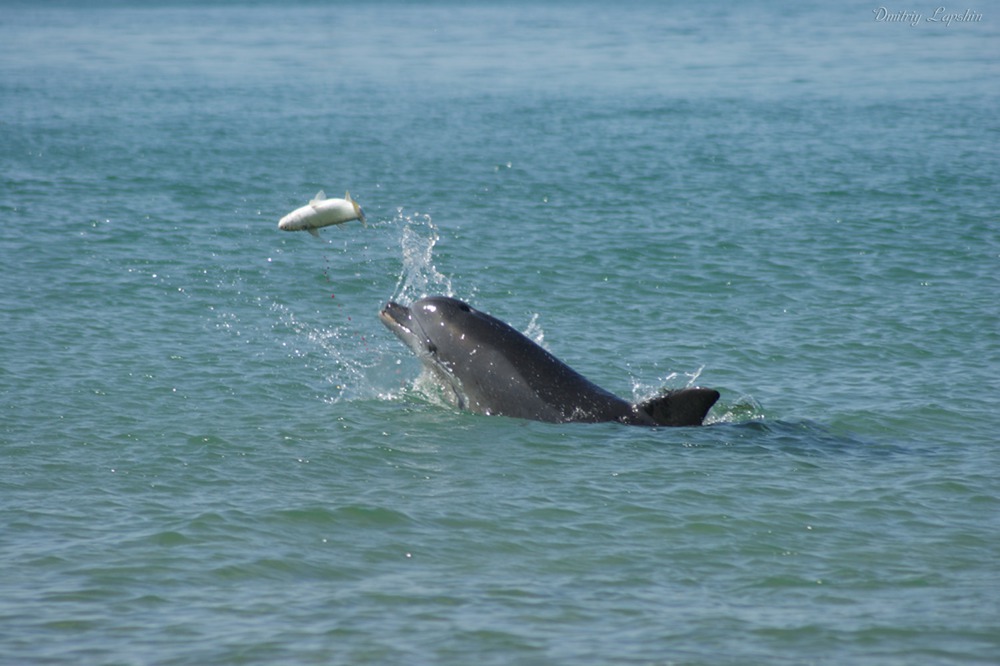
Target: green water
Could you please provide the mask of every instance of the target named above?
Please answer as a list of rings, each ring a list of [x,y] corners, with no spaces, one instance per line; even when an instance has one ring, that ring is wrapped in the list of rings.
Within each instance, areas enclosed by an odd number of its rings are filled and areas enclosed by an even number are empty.
[[[948,24],[883,22],[864,4],[761,3],[663,8],[656,3],[448,5],[221,3],[0,5],[0,456],[0,659],[3,663],[852,664],[994,663],[1000,651],[1000,418],[1000,177],[997,16],[983,5],[981,20]],[[383,302],[453,294],[529,333],[565,362],[605,388],[632,400],[695,381],[723,393],[705,428],[648,429],[606,424],[553,425],[456,412],[423,380],[416,359],[376,319]],[[323,240],[277,230],[277,220],[321,190],[334,197],[349,189],[370,220],[322,230]]]

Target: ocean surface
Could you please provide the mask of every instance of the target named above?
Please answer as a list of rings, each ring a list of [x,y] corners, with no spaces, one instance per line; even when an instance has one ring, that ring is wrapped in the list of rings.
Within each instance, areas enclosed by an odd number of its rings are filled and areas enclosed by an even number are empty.
[[[1000,656],[1000,7],[993,1],[946,7],[916,2],[497,2],[493,3],[0,2],[0,664],[998,664]],[[643,428],[609,424],[557,425],[463,413],[446,404],[410,352],[377,320],[383,303],[452,294],[524,331],[591,380],[630,400],[697,383],[723,393],[703,428]],[[369,217],[311,235],[277,230],[277,221],[322,190],[332,197],[349,190]]]

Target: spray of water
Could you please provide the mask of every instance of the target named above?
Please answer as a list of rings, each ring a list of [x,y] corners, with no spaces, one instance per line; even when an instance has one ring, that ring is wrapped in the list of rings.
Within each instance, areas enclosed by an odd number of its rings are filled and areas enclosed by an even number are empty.
[[[217,303],[209,308],[209,326],[239,342],[239,354],[251,353],[258,358],[260,371],[272,386],[282,385],[285,392],[313,391],[316,398],[331,404],[372,399],[395,400],[427,384],[413,381],[416,374],[412,355],[380,326],[374,314],[386,299],[408,303],[431,293],[452,295],[452,281],[435,267],[433,254],[440,234],[430,215],[398,210],[392,218],[369,224],[369,235],[325,238],[318,251],[311,239],[294,239],[274,249],[261,270],[222,264],[205,269],[205,277]],[[316,261],[316,273],[323,276],[317,292],[287,289],[289,275],[310,285],[307,266],[302,274],[302,262]],[[287,258],[294,252],[294,264]]]
[[[405,304],[409,304],[423,296],[433,293],[438,294],[453,295],[451,280],[436,269],[433,259],[433,250],[439,238],[439,233],[430,216],[426,214],[405,215],[402,209],[398,209],[394,222],[402,225],[402,233],[400,241],[402,255],[402,269],[392,294],[392,300]]]
[[[329,403],[366,399],[397,400],[412,392],[431,398],[436,396],[429,381],[413,381],[410,353],[389,336],[378,336],[380,326],[367,311],[358,318],[365,322],[366,333],[362,333],[348,316],[347,322],[332,328],[302,327],[298,332],[328,359],[327,382],[334,390],[326,399]],[[407,213],[400,207],[386,228],[398,231],[399,273],[390,296],[386,299],[408,304],[428,294],[453,294],[451,279],[437,269],[434,262],[434,248],[441,235],[429,214]],[[384,262],[386,257],[372,257],[368,263]],[[294,316],[287,312],[284,317],[294,323]],[[391,244],[387,247],[390,253],[396,253]],[[373,340],[369,345],[368,336]]]

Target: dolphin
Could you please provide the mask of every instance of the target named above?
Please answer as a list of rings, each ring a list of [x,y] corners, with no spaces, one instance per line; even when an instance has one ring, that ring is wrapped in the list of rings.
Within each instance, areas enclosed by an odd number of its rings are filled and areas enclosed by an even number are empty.
[[[631,425],[658,426],[699,426],[720,394],[713,389],[694,387],[666,392],[644,402],[633,404],[592,383],[537,344],[509,325],[456,299],[443,296],[433,296],[417,300],[409,308],[390,300],[379,313],[380,320],[406,344],[441,382],[458,408],[486,415],[500,415],[547,422],[618,422]]]
[[[277,227],[281,230],[290,231],[305,230],[319,239],[318,229],[326,226],[339,224],[352,220],[359,219],[366,227],[366,220],[363,210],[351,197],[349,192],[345,193],[345,199],[327,199],[322,189],[308,204],[297,209],[286,215],[279,222]]]

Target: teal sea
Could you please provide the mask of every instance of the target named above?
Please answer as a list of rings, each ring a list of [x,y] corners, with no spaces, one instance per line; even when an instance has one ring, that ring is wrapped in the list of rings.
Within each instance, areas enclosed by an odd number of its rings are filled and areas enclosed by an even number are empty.
[[[921,2],[490,2],[40,2],[0,2],[0,664],[997,664],[1000,660],[1000,7],[991,1],[947,8]],[[609,424],[549,424],[463,413],[446,404],[412,355],[376,318],[384,302],[451,293],[523,330],[595,383],[632,400],[697,382],[722,392],[704,428],[643,428]],[[277,221],[320,191],[359,200],[369,219],[308,233],[278,231]]]

